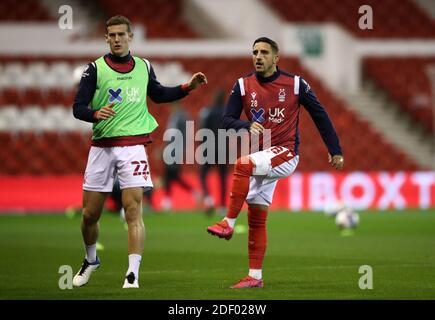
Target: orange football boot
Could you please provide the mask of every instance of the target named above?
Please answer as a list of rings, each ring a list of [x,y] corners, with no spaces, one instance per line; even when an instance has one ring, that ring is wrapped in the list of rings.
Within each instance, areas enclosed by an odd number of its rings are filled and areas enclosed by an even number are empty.
[[[225,219],[207,228],[208,233],[219,237],[220,238],[225,238],[226,240],[230,240],[233,234],[234,230],[234,229],[229,226],[227,221]]]
[[[248,276],[247,276],[243,278],[237,283],[229,288],[235,289],[248,288],[263,288],[263,280],[258,280],[252,277]]]

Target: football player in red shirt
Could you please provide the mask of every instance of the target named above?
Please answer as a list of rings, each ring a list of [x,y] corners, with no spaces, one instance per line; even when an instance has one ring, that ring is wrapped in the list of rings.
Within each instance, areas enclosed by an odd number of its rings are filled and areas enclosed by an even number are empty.
[[[228,240],[232,237],[236,220],[245,201],[248,205],[249,238],[248,243],[249,265],[249,274],[230,288],[263,287],[262,266],[267,244],[266,219],[277,181],[292,174],[296,168],[299,160],[298,150],[299,140],[298,128],[300,107],[301,103],[311,116],[328,150],[329,161],[334,169],[341,170],[344,164],[344,160],[338,137],[331,120],[306,81],[299,76],[286,73],[278,68],[279,50],[276,42],[265,37],[254,40],[252,55],[255,72],[236,81],[226,107],[221,126],[226,129],[249,130],[251,135],[259,135],[264,137],[263,145],[269,144],[269,148],[260,146],[260,151],[241,157],[236,161],[228,211],[225,218],[207,229],[209,233]],[[246,114],[248,121],[239,119],[242,111]]]

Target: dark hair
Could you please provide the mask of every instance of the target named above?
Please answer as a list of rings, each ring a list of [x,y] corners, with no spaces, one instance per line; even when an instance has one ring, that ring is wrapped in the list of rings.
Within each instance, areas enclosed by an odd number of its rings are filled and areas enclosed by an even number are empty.
[[[109,26],[116,25],[120,25],[124,24],[127,25],[127,30],[130,34],[131,32],[131,23],[129,19],[124,16],[120,15],[116,15],[107,20],[106,25],[106,31]]]
[[[260,42],[264,42],[269,44],[272,48],[274,53],[277,54],[279,51],[278,44],[273,40],[269,38],[265,37],[260,37],[254,41],[253,45],[254,47],[256,43]]]

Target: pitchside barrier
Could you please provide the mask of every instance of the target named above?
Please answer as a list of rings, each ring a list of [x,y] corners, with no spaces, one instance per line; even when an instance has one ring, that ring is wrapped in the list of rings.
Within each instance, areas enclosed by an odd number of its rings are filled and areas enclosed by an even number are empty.
[[[349,172],[343,173],[321,172],[295,173],[290,177],[279,182],[275,191],[272,209],[287,209],[291,211],[310,210],[323,210],[327,205],[337,201],[342,201],[354,208],[359,210],[370,209],[395,209],[418,208],[426,209],[435,208],[435,172],[431,171],[405,172],[385,172]],[[82,175],[72,175],[70,176],[0,176],[0,213],[21,212],[27,212],[31,213],[44,212],[60,213],[70,206],[80,207],[82,200]],[[174,184],[173,189],[172,210],[186,210],[201,209],[201,204],[196,203],[194,197]],[[219,185],[216,174],[211,174],[208,181],[210,191],[216,202],[219,198]],[[156,187],[153,197],[154,207],[159,210],[164,191]],[[198,176],[193,173],[186,173],[186,178],[196,189],[200,190]],[[231,187],[231,177],[228,177],[228,186]],[[158,181],[158,177],[153,177],[154,182]]]

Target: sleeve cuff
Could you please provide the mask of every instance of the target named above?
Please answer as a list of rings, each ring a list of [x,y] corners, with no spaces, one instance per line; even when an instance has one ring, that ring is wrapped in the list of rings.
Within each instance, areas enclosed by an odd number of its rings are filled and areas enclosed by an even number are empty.
[[[98,120],[96,116],[97,116],[97,114],[98,110],[97,110],[93,112],[92,118],[94,121],[95,122],[99,121]]]
[[[182,90],[186,92],[187,93],[193,90],[191,88],[190,89],[188,83],[185,83],[181,85]]]

